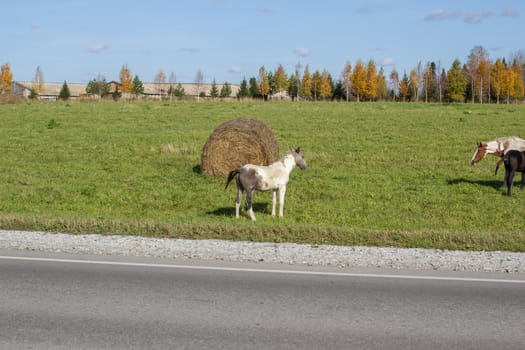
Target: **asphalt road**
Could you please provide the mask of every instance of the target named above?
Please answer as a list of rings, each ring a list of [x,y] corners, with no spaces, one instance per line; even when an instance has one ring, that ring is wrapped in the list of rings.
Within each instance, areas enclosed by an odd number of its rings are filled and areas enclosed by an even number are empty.
[[[525,349],[525,275],[445,274],[427,274],[385,271],[366,271],[261,265],[215,264],[209,262],[169,261],[124,258],[53,255],[0,251],[0,349]]]

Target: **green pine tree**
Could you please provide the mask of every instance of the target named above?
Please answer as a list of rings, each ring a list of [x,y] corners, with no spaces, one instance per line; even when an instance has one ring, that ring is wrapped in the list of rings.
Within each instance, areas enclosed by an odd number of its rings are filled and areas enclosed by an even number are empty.
[[[98,77],[93,79],[87,84],[86,89],[86,93],[94,95],[98,95],[102,97],[109,94],[110,93],[109,89],[110,89],[109,85],[107,83],[105,78],[101,76]]]
[[[36,89],[30,89],[30,92],[28,97],[30,98],[28,99],[34,100],[38,98],[38,95],[36,91],[34,90]]]
[[[445,93],[448,99],[452,102],[464,102],[466,95],[467,81],[467,77],[461,65],[460,61],[456,59],[453,63],[451,69],[447,73],[447,82],[445,88]]]
[[[256,78],[255,77],[251,77],[249,81],[249,93],[250,97],[255,98],[262,96],[259,93],[259,89]]]
[[[215,98],[219,96],[219,93],[217,85],[215,79],[214,79],[212,83],[210,93],[210,97]]]
[[[174,93],[177,98],[182,99],[185,95],[185,90],[181,84],[182,83],[178,83],[175,89]]]
[[[135,76],[132,83],[132,93],[137,97],[142,94],[143,94],[144,90],[144,87],[142,82],[136,74]]]
[[[239,90],[237,94],[237,98],[241,98],[240,99],[249,97],[250,95],[246,78],[243,78],[242,82],[241,82]]]
[[[222,86],[220,93],[220,96],[221,98],[228,97],[230,96],[232,92],[231,85],[227,82],[225,82]]]
[[[122,96],[122,94],[119,90],[119,89],[118,85],[115,90],[112,94],[112,97],[114,101],[118,101]]]
[[[61,89],[59,93],[59,98],[62,100],[68,100],[71,96],[71,94],[68,86],[65,80],[64,82]]]

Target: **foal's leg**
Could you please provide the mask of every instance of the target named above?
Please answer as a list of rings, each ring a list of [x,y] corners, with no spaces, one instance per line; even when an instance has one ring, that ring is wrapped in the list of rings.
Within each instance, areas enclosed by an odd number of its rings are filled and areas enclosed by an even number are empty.
[[[284,215],[284,201],[286,190],[286,185],[284,185],[279,188],[279,217],[283,217]]]
[[[240,214],[240,209],[242,197],[242,192],[243,192],[242,188],[238,186],[237,190],[236,203],[235,201],[236,214],[236,218],[239,218]]]
[[[511,196],[511,189],[513,185],[514,179],[515,171],[512,170],[508,172],[507,183],[507,195],[510,196]]]
[[[247,209],[251,219],[254,221],[256,220],[253,210],[252,203],[252,199],[254,191],[255,190],[251,189],[246,191],[246,203]]]
[[[272,190],[272,210],[271,215],[274,216],[276,215],[276,201],[277,189],[273,189],[275,190]]]

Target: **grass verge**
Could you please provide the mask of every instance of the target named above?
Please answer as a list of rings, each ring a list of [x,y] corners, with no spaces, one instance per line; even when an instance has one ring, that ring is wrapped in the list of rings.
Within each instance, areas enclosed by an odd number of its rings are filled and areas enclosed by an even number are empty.
[[[503,174],[493,176],[496,159],[489,156],[474,168],[468,164],[476,143],[507,135],[524,135],[525,107],[513,105],[445,105],[361,103],[161,103],[24,103],[0,106],[0,228],[79,233],[125,234],[198,239],[221,239],[320,244],[363,245],[452,249],[525,251],[524,193],[515,188],[513,197],[506,197],[501,186]],[[271,194],[258,192],[254,197],[257,222],[234,218],[234,189],[224,190],[224,179],[200,175],[200,155],[207,138],[220,123],[238,117],[257,117],[273,130],[283,153],[291,146],[300,146],[309,165],[308,171],[293,171],[286,198],[285,218],[270,218]]]

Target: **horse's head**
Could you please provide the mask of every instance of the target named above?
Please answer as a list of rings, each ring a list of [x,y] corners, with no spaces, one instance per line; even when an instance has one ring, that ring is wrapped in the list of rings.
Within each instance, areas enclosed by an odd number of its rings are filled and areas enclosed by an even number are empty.
[[[485,143],[480,142],[478,143],[473,156],[470,162],[471,165],[474,165],[484,158],[487,152],[487,144]]]
[[[294,158],[296,164],[301,170],[305,170],[307,167],[306,161],[305,161],[303,156],[300,151],[300,147],[294,149],[293,147],[290,152],[290,153]]]

